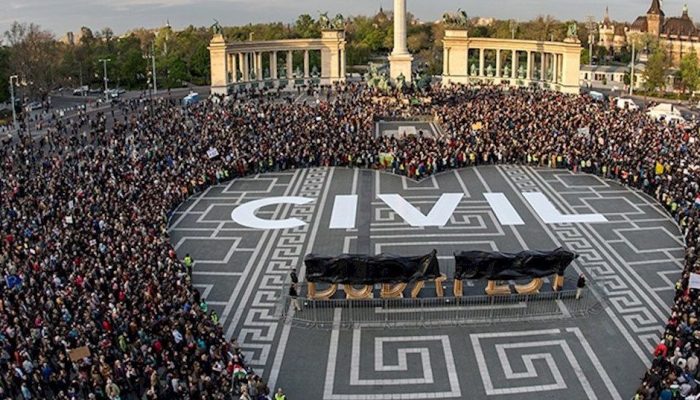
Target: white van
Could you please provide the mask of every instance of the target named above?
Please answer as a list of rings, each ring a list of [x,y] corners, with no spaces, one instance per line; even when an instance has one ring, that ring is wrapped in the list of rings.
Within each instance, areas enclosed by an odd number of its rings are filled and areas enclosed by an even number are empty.
[[[685,120],[682,116],[679,110],[671,104],[663,103],[651,108],[647,111],[647,115],[652,118],[658,121],[662,119],[667,122],[673,121],[680,122],[684,122]]]
[[[630,99],[628,98],[619,98],[619,97],[615,99],[616,101],[616,107],[620,109],[627,109],[633,111],[639,110],[639,106]]]

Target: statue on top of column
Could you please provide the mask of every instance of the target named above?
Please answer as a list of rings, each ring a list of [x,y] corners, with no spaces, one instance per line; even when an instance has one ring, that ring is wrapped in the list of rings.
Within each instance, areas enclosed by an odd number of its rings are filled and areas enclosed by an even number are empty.
[[[330,25],[332,29],[337,30],[344,30],[345,28],[345,20],[342,14],[337,14],[334,18]]]
[[[324,30],[331,29],[331,22],[328,15],[328,12],[320,13],[319,11],[319,17],[318,22],[320,29]]]
[[[451,28],[459,28],[463,29],[468,27],[469,19],[467,13],[459,8],[456,13],[447,13],[443,14],[443,24]]]
[[[213,34],[215,35],[222,34],[223,32],[223,30],[218,20],[214,19],[214,24],[211,25],[210,29],[211,29]]]
[[[568,25],[567,34],[567,38],[576,38],[578,37],[577,30],[577,24],[574,22],[573,22]]]

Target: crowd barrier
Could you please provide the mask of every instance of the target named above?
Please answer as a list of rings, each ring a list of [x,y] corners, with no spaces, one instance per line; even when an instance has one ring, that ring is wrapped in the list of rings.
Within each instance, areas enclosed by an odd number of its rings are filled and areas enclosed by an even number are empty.
[[[404,283],[391,288],[386,285],[366,286],[361,289],[341,288],[346,291],[346,298],[328,298],[322,299],[309,297],[309,290],[313,285],[297,284],[298,298],[289,297],[289,282],[285,287],[278,305],[277,316],[285,323],[301,327],[331,329],[334,325],[349,329],[360,327],[368,328],[450,326],[460,326],[472,324],[487,324],[528,320],[582,317],[598,305],[598,299],[591,288],[582,289],[579,299],[576,299],[577,290],[567,290],[528,294],[478,295],[470,295],[457,297],[398,297],[391,298],[383,296],[387,290],[395,293],[405,288]],[[336,309],[343,309],[341,321],[336,318]],[[337,285],[331,285],[326,291],[338,291]],[[296,301],[301,310],[296,312],[292,303]],[[377,296],[368,298],[368,294]],[[350,295],[356,291],[361,293]]]

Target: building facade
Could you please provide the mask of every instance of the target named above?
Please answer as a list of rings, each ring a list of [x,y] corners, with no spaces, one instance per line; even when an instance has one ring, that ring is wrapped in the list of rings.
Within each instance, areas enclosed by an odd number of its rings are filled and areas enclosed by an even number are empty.
[[[671,17],[667,18],[661,6],[660,0],[653,0],[646,14],[638,17],[632,24],[614,22],[610,19],[607,8],[603,20],[598,27],[599,40],[598,45],[617,52],[629,45],[634,38],[643,35],[648,35],[658,38],[666,51],[673,66],[678,66],[682,57],[694,49],[700,60],[700,31],[690,17],[687,5],[684,6],[680,17]]]

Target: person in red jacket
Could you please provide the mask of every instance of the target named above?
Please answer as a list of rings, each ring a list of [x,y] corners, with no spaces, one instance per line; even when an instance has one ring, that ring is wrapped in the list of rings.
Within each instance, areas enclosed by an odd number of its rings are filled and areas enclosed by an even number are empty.
[[[654,356],[657,357],[661,356],[661,357],[665,358],[667,354],[668,348],[664,341],[661,341],[656,347],[654,351]]]

